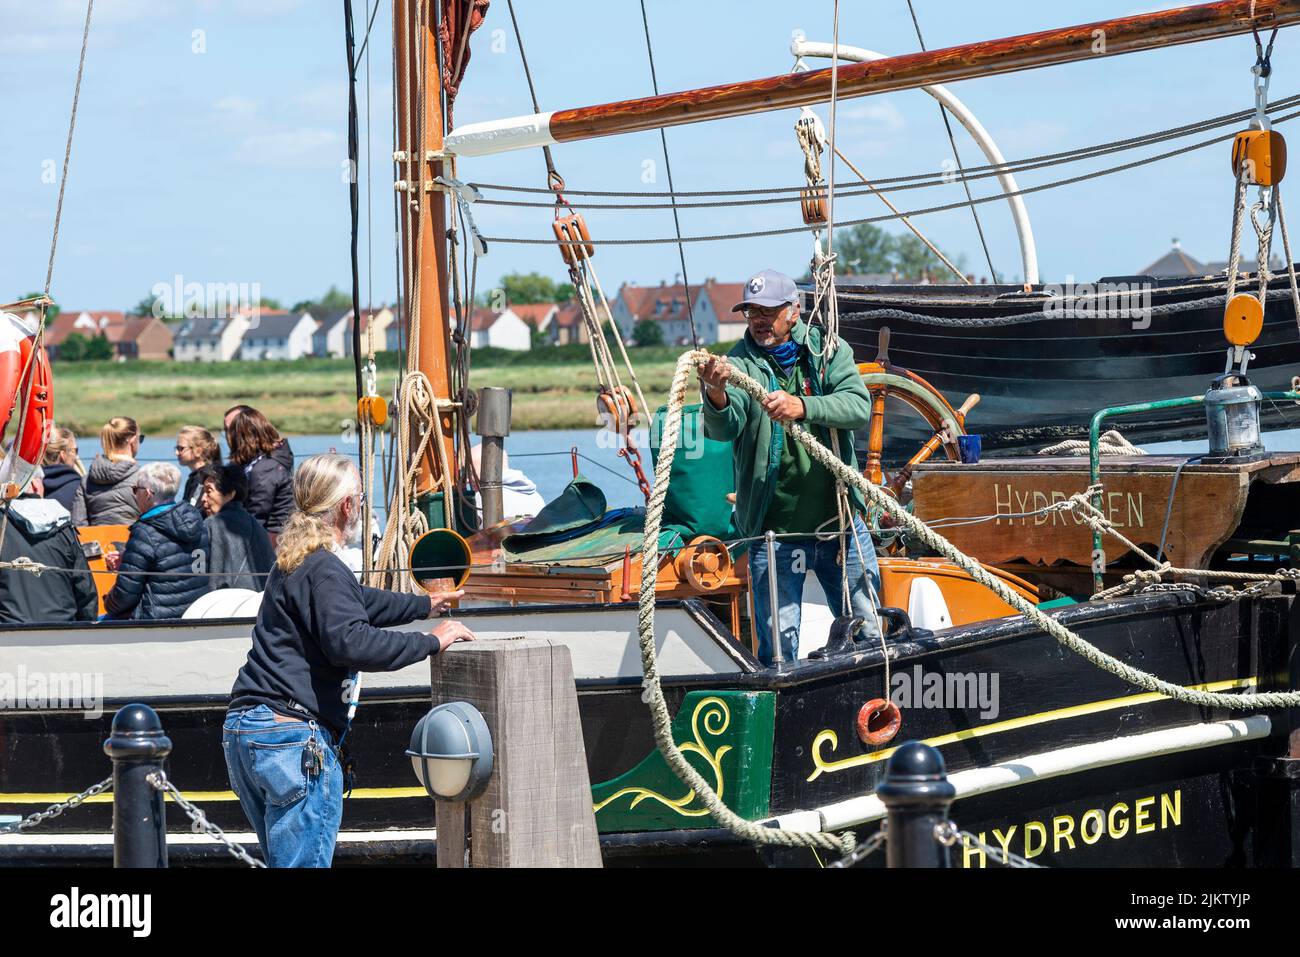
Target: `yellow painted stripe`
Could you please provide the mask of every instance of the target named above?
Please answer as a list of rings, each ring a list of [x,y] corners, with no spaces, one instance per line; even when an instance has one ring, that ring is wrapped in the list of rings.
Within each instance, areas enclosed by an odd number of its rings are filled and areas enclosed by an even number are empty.
[[[1055,721],[1095,714],[1123,707],[1167,700],[1167,696],[1159,693],[1149,692],[1077,705],[979,726],[927,739],[921,743],[937,747]],[[822,760],[821,755],[821,744],[829,741],[832,751],[838,745],[838,738],[834,731],[828,729],[819,733],[813,741],[812,754],[815,768],[807,780],[812,781],[824,773],[831,773],[887,760],[898,748],[891,748],[835,761]],[[1191,690],[1217,692],[1255,687],[1260,682],[1257,676],[1183,686]]]
[[[351,793],[351,798],[372,799],[384,799],[428,797],[425,788],[416,787],[372,788],[356,788]],[[69,795],[58,793],[0,793],[0,805],[15,804],[52,804],[65,800]],[[230,802],[239,800],[233,791],[189,791],[181,789],[185,797],[195,803],[210,802]],[[112,803],[112,793],[103,793],[86,799],[83,804]],[[166,800],[172,800],[169,794]]]

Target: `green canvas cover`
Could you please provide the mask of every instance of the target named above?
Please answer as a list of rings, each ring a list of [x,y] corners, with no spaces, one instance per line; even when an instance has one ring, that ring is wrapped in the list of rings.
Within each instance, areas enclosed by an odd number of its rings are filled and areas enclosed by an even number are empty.
[[[630,548],[633,554],[640,553],[645,524],[645,508],[606,509],[607,501],[602,489],[580,474],[522,530],[506,538],[502,543],[507,561],[584,566],[608,565],[621,560],[626,548]],[[670,553],[683,545],[680,535],[673,529],[664,529],[659,536],[660,550]]]
[[[733,507],[725,495],[735,491],[732,444],[707,438],[704,434],[699,402],[683,407],[681,430],[671,472],[662,528],[674,530],[687,542],[699,535],[708,535],[727,541],[734,538]],[[656,411],[653,425],[652,458],[656,463],[667,407],[663,406]]]

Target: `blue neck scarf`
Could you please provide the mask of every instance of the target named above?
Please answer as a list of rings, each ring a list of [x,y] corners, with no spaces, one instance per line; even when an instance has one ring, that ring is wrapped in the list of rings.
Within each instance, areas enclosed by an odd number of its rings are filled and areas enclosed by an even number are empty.
[[[777,363],[781,370],[782,374],[788,376],[797,361],[799,344],[792,338],[780,345],[770,349],[764,349],[765,353]]]

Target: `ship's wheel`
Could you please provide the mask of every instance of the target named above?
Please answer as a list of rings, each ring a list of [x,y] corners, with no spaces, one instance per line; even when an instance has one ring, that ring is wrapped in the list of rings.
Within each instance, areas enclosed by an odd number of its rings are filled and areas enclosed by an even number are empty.
[[[958,408],[954,409],[941,392],[922,377],[890,362],[888,355],[889,328],[880,329],[878,354],[875,361],[858,364],[858,370],[872,398],[872,412],[864,475],[875,484],[883,486],[896,497],[900,496],[915,467],[942,448],[950,461],[960,461],[958,436],[965,435],[965,417],[979,401],[979,394],[973,394]],[[898,400],[927,422],[934,434],[906,464],[886,475],[882,455],[886,426],[886,409],[888,399]]]

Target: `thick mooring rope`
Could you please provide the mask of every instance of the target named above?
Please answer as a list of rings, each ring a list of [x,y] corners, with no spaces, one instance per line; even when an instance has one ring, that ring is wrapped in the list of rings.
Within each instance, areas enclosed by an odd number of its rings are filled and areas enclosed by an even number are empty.
[[[704,778],[687,761],[671,735],[671,719],[663,694],[657,664],[654,621],[660,530],[690,372],[711,357],[704,351],[686,352],[677,362],[671,386],[652,493],[647,506],[642,556],[642,578],[638,601],[638,633],[643,669],[643,697],[650,709],[657,748],[671,769],[691,789],[719,824],[755,843],[852,849],[853,835],[778,830],[747,821],[726,807]],[[1246,694],[1225,694],[1189,689],[1130,666],[1095,647],[1030,602],[922,522],[891,496],[834,456],[798,423],[787,423],[784,429],[841,482],[851,484],[924,544],[951,561],[1064,646],[1092,664],[1137,687],[1191,705],[1235,711],[1300,707],[1299,692],[1269,692]],[[767,391],[756,381],[733,366],[728,382],[760,401]]]

